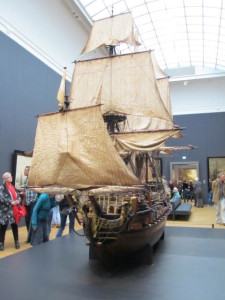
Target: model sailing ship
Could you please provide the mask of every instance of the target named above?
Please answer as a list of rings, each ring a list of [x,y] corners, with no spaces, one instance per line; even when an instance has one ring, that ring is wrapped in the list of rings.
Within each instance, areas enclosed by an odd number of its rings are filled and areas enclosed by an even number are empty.
[[[140,253],[146,249],[150,249],[163,237],[165,225],[170,209],[162,183],[155,164],[158,153],[168,138],[179,136],[179,128],[174,125],[171,110],[168,83],[168,78],[158,66],[153,56],[153,52],[138,52],[130,54],[116,55],[115,45],[123,42],[135,47],[139,44],[135,36],[132,17],[130,13],[125,13],[95,22],[89,39],[83,51],[84,54],[101,46],[109,48],[109,56],[101,58],[77,61],[75,67],[66,109],[62,103],[60,111],[39,116],[31,169],[29,177],[29,186],[38,192],[59,193],[75,193],[79,202],[79,211],[82,215],[84,231],[89,242],[91,251],[90,257],[97,256],[105,261],[122,258]]]

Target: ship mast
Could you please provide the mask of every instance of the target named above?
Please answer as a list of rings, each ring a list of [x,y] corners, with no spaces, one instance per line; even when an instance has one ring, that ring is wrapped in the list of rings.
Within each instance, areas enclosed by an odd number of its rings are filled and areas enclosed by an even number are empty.
[[[104,114],[103,119],[104,117],[104,121],[107,125],[107,129],[110,135],[116,132],[120,132],[118,123],[123,122],[127,119],[125,115],[121,114],[109,113],[106,114]],[[117,55],[116,50],[116,45],[109,45],[107,46],[108,50],[109,57],[112,57]],[[113,17],[113,4],[112,7],[112,13],[111,17]]]
[[[103,115],[104,121],[107,125],[107,129],[110,135],[115,133],[116,132],[120,132],[119,123],[121,122],[125,122],[127,119],[126,115],[122,114],[110,113],[108,113]],[[150,167],[151,163],[148,153],[142,153],[137,156],[141,156],[142,166],[140,167],[145,169],[145,182],[148,183],[148,168]],[[139,172],[137,166],[134,165],[131,158],[132,157],[132,153],[126,157],[125,159],[124,157],[124,161],[126,164],[130,164],[131,168],[136,176],[140,178],[141,180],[141,173],[139,169]],[[116,49],[116,45],[107,45],[109,57],[112,58],[113,56],[117,56]],[[110,17],[113,17],[113,4],[112,7],[112,16]],[[157,177],[157,181],[158,183],[158,179]]]

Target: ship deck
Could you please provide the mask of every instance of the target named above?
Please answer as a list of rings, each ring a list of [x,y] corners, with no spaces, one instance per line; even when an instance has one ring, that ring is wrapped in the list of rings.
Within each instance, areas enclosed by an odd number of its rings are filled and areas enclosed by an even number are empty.
[[[0,286],[1,298],[5,300],[14,299],[20,300],[41,299],[67,300],[74,299],[144,299],[159,300],[180,299],[184,300],[215,299],[220,300],[224,299],[223,286],[225,279],[224,267],[225,263],[225,256],[224,245],[225,231],[221,229],[207,228],[165,227],[165,240],[161,241],[154,253],[152,266],[144,265],[136,265],[120,267],[111,272],[104,269],[99,261],[88,260],[88,248],[85,244],[85,239],[75,235],[67,235],[49,242],[4,258],[0,260]]]

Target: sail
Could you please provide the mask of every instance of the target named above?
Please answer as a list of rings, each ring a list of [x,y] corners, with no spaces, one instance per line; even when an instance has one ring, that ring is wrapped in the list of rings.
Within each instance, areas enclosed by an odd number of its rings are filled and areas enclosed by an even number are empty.
[[[43,187],[58,186],[76,189],[88,187],[94,185],[118,185],[129,186],[139,184],[138,179],[130,172],[112,144],[104,123],[99,106],[82,109],[66,111],[65,113],[55,113],[39,116],[38,125],[36,133],[35,144],[31,168],[29,175],[29,186]]]
[[[128,115],[127,117],[127,121],[123,124],[120,125],[121,131],[127,131],[125,132],[134,131],[146,131],[150,130],[154,131],[157,130],[170,129],[174,129],[174,123],[171,121],[169,121],[157,118],[151,117],[142,116]]]
[[[121,192],[128,193],[132,192],[135,193],[138,191],[143,190],[143,185],[138,185],[140,186],[134,186],[130,187],[126,186],[107,186],[95,189],[91,189],[88,191],[88,195],[108,194],[112,193],[117,194],[117,193],[120,194]]]
[[[140,45],[137,39],[135,34],[134,29],[133,19],[131,13],[126,13],[100,20],[94,22],[90,36],[90,37],[81,53],[86,53],[91,51],[99,47],[113,45],[123,42],[131,45],[136,46]]]
[[[172,118],[172,109],[170,97],[169,88],[169,84],[168,77],[165,78],[157,79],[156,83],[162,100],[168,112],[169,112],[171,116]]]
[[[159,92],[161,100],[162,100],[167,111],[170,115],[171,117],[169,120],[155,117],[143,116],[128,115],[127,117],[127,121],[124,127],[120,129],[125,131],[146,130],[154,130],[169,129],[173,129],[174,127],[172,112],[172,108],[171,103],[169,89],[169,81],[168,77],[162,70],[159,66],[156,60],[154,55],[154,51],[150,51],[153,68],[153,70],[155,75],[157,88]]]
[[[151,51],[151,56],[154,69],[155,75],[157,79],[161,78],[165,78],[169,76],[160,68],[160,67],[155,57],[154,52],[155,51]]]
[[[103,104],[102,109],[102,114],[111,113],[117,113],[142,116],[155,117],[172,122],[172,117],[161,98],[159,91],[156,85],[156,79],[150,53],[148,52],[141,52],[137,53],[91,60],[77,62],[74,72],[69,97],[71,102],[70,107],[75,108],[84,107],[97,104],[99,101]],[[98,95],[101,94],[100,100]]]
[[[61,81],[59,89],[57,95],[58,104],[60,109],[63,108],[65,100],[65,96],[66,82],[66,69],[65,67],[64,71]]]
[[[180,146],[166,146],[164,145],[160,147],[159,150],[161,154],[172,154],[172,151],[183,150],[192,150],[196,148],[197,147],[192,146],[194,145]]]
[[[154,51],[151,51],[151,57],[153,65],[153,67],[156,79],[157,86],[162,100],[166,108],[172,117],[172,110],[170,97],[169,88],[169,79],[168,75],[163,72],[155,58],[154,53]]]
[[[112,135],[111,136],[116,148],[119,153],[123,153],[125,151],[133,151],[146,152],[158,150],[163,144],[165,141],[174,135],[177,134],[178,130],[174,129],[170,129],[172,130],[164,130],[148,132],[149,131],[137,132],[119,133]]]
[[[40,187],[33,187],[29,186],[28,189],[38,193],[42,193],[55,194],[75,194],[75,191],[77,194],[77,190],[70,188],[63,187],[59,186]]]

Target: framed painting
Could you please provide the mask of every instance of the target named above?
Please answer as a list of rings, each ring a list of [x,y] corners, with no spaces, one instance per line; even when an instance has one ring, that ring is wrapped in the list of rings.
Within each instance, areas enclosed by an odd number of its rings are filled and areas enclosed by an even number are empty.
[[[191,181],[195,181],[197,177],[198,179],[199,177],[199,163],[197,162],[171,162],[170,165],[170,177],[172,181],[181,181],[183,182],[184,180]]]
[[[209,157],[207,158],[208,162],[208,179],[215,180],[218,176],[219,174],[224,173],[225,173],[225,157]]]
[[[32,155],[31,153],[19,150],[14,150],[13,159],[13,168],[12,172],[13,178],[13,182],[16,188],[20,190],[21,189],[24,187],[24,183],[26,178],[24,175],[24,170],[26,166],[30,166],[31,165]]]

